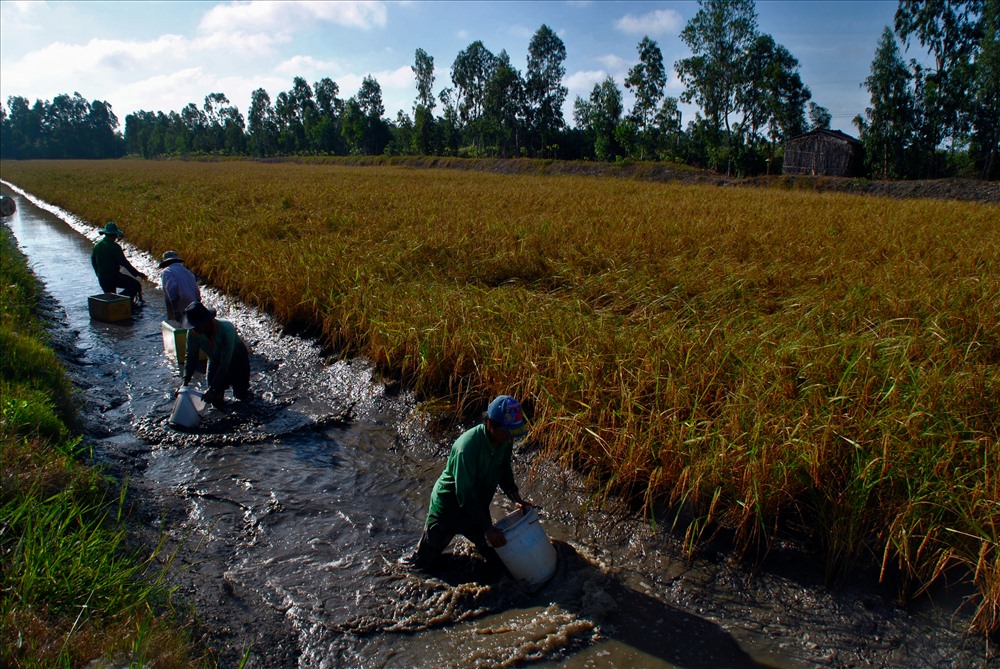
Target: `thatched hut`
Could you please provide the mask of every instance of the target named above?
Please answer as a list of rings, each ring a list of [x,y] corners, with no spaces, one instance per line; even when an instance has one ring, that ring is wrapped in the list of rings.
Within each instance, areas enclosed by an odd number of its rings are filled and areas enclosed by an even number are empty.
[[[860,175],[863,167],[863,151],[861,143],[856,139],[840,131],[817,129],[786,140],[784,153],[783,170],[784,174],[803,174],[848,177]]]

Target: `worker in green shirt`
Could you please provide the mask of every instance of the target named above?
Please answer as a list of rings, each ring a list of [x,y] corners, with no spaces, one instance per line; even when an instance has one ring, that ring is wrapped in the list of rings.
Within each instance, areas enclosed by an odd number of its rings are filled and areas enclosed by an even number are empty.
[[[132,266],[126,258],[118,240],[124,236],[124,232],[113,221],[109,221],[99,232],[102,236],[94,245],[91,256],[91,261],[102,290],[106,293],[116,294],[120,287],[123,294],[131,298],[133,306],[144,304],[141,284],[137,278],[148,278]],[[122,273],[120,269],[125,269],[131,276]]]
[[[204,351],[208,359],[206,378],[208,388],[203,396],[203,400],[218,407],[224,403],[224,394],[227,388],[232,387],[234,397],[240,401],[249,398],[250,370],[247,346],[238,335],[234,325],[226,320],[216,318],[216,310],[204,306],[199,300],[187,306],[184,312],[183,326],[189,329],[187,333],[184,377],[183,381],[185,386],[189,384],[198,366],[200,351]]]
[[[494,548],[505,545],[505,537],[493,525],[490,513],[490,505],[498,486],[523,511],[532,506],[521,497],[514,480],[511,464],[513,442],[528,432],[519,401],[508,395],[500,395],[491,402],[481,424],[466,431],[453,444],[445,468],[433,487],[429,510],[422,536],[414,554],[405,559],[406,563],[421,569],[430,569],[457,533],[472,541],[496,575],[506,570]]]

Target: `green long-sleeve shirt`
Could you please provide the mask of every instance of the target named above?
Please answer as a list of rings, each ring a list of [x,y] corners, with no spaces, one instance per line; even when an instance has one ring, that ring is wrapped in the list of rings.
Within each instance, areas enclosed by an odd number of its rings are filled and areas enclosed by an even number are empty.
[[[187,330],[187,338],[185,360],[185,379],[190,378],[196,370],[199,357],[199,351],[205,351],[208,359],[208,364],[206,376],[209,390],[224,390],[232,358],[237,345],[238,337],[235,327],[228,321],[217,318],[215,332],[213,337],[204,336],[193,329]]]
[[[99,279],[104,279],[113,276],[119,272],[119,268],[123,267],[136,277],[140,274],[127,260],[123,250],[112,236],[103,234],[101,238],[96,242],[92,250],[91,259],[92,265]]]
[[[511,500],[519,499],[518,489],[515,483],[511,465],[513,441],[508,440],[497,446],[493,445],[483,423],[465,432],[454,442],[445,469],[437,480],[432,492],[428,518],[449,516],[457,511],[473,519],[483,533],[492,526],[489,507],[498,485]]]

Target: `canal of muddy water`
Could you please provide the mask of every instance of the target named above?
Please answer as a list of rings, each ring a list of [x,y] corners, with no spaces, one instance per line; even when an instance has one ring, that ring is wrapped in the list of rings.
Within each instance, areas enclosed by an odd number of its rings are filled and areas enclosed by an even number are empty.
[[[891,602],[891,592],[856,583],[828,591],[806,554],[789,546],[780,569],[751,574],[722,555],[685,562],[674,537],[612,507],[590,506],[587,488],[573,475],[535,457],[529,442],[518,447],[514,469],[524,497],[543,506],[542,522],[561,556],[555,578],[539,592],[531,593],[508,580],[481,582],[481,563],[470,545],[456,538],[446,568],[433,576],[410,571],[398,563],[419,537],[431,487],[462,424],[444,434],[428,429],[429,421],[412,395],[380,380],[366,360],[331,358],[316,341],[286,334],[270,317],[205,287],[202,300],[234,322],[251,349],[252,400],[210,410],[198,433],[181,433],[166,425],[180,377],[175,363],[164,354],[161,337],[162,303],[155,258],[123,244],[132,263],[152,279],[144,287],[147,305],[121,325],[89,320],[86,296],[100,292],[88,260],[96,228],[5,184],[17,202],[17,214],[5,220],[46,289],[54,342],[81,394],[84,436],[96,462],[128,484],[133,538],[151,545],[164,541],[156,560],[182,605],[193,608],[205,642],[219,652],[221,667],[235,666],[248,651],[248,667],[788,667],[981,667],[992,652],[983,637],[963,635],[968,613],[956,607],[964,593],[942,592],[905,611]],[[507,512],[498,493],[493,518]]]

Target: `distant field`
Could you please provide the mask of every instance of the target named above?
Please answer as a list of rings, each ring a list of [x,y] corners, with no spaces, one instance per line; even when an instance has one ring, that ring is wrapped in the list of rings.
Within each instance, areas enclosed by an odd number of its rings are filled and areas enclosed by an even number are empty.
[[[467,411],[501,390],[525,398],[533,416],[532,440],[562,461],[591,475],[597,495],[624,494],[655,509],[683,509],[690,546],[718,526],[733,529],[740,547],[759,550],[787,527],[801,531],[828,563],[831,576],[870,556],[923,585],[954,565],[966,565],[982,596],[977,619],[984,630],[1000,627],[1000,207],[995,205],[657,183],[591,177],[503,175],[448,170],[231,162],[3,162],[3,178],[98,225],[115,219],[130,242],[158,256],[172,247],[203,281],[271,312],[287,323],[318,326],[343,351],[366,354],[425,394]]]

